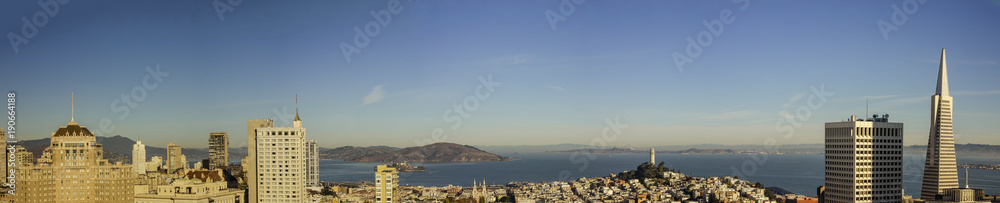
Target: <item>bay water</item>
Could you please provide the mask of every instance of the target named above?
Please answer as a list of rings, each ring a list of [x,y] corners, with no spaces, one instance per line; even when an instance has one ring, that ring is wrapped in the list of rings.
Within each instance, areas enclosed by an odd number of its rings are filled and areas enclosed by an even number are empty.
[[[426,166],[426,172],[399,173],[399,185],[445,186],[449,185],[464,186],[471,186],[474,180],[480,183],[484,180],[489,184],[505,184],[509,182],[544,182],[573,180],[583,177],[600,177],[618,173],[626,170],[633,170],[642,163],[649,161],[648,154],[592,154],[539,153],[535,154],[501,154],[521,159],[516,161],[500,162],[449,163],[410,163],[417,166]],[[766,155],[728,154],[713,155],[703,154],[656,154],[656,164],[662,161],[668,168],[699,177],[739,176],[740,179],[761,183],[768,187],[780,187],[800,195],[816,196],[816,189],[823,184],[824,155],[820,154],[770,154]],[[347,182],[374,181],[374,166],[384,163],[347,162],[336,160],[320,160],[320,180],[327,182]],[[903,185],[905,194],[919,198],[924,156],[906,155],[903,161]],[[974,188],[984,189],[987,194],[1000,194],[1000,170],[969,169],[969,184]],[[1000,164],[1000,157],[958,157],[958,164]],[[959,178],[961,185],[965,185],[965,170],[959,168]]]

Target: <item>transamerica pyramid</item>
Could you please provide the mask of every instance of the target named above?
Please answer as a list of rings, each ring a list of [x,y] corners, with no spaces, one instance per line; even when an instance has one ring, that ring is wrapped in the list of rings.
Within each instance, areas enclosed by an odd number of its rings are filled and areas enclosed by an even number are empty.
[[[926,200],[936,200],[941,199],[945,190],[959,187],[956,164],[956,156],[954,144],[953,123],[952,116],[953,108],[953,99],[949,94],[946,59],[944,49],[942,49],[936,93],[932,97],[931,101],[932,105],[931,120],[927,153],[925,164],[921,194],[920,198]]]

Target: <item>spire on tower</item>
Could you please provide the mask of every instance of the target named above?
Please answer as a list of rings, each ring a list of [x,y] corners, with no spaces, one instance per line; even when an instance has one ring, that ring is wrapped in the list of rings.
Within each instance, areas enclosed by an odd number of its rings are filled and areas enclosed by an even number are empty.
[[[945,49],[942,49],[941,57],[940,62],[939,71],[936,94],[938,95],[947,96],[949,95],[948,81],[947,72],[946,58]]]
[[[294,120],[295,121],[300,121],[300,120],[298,112],[297,98],[297,94],[296,97],[296,116]]]

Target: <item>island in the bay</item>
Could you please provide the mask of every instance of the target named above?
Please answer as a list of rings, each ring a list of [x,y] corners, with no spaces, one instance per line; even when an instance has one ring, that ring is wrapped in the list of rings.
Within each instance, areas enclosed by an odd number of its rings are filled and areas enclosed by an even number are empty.
[[[471,146],[443,142],[423,146],[402,148],[402,149],[384,146],[359,147],[351,146],[347,146],[326,150],[320,151],[319,158],[329,160],[341,160],[353,162],[379,162],[402,163],[440,163],[463,162],[481,162],[504,161],[512,161],[518,159],[511,157],[506,157],[487,152]]]
[[[588,148],[571,150],[553,151],[546,151],[549,153],[581,153],[600,154],[631,153],[645,153],[650,152],[645,150],[636,150],[629,148],[622,148],[615,147],[607,149]],[[659,152],[659,153],[682,154],[737,154],[741,152],[730,149],[703,149],[691,148],[686,150],[671,151]]]
[[[407,163],[393,163],[388,166],[396,169],[400,172],[423,172],[427,169],[423,166],[413,166]]]

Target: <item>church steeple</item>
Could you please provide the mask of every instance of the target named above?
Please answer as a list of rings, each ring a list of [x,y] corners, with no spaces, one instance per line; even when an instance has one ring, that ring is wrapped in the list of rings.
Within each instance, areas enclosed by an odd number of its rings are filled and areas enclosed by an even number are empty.
[[[936,94],[939,95],[945,96],[949,96],[948,79],[947,75],[947,71],[946,58],[945,49],[942,49],[941,54],[940,64],[939,71]]]

